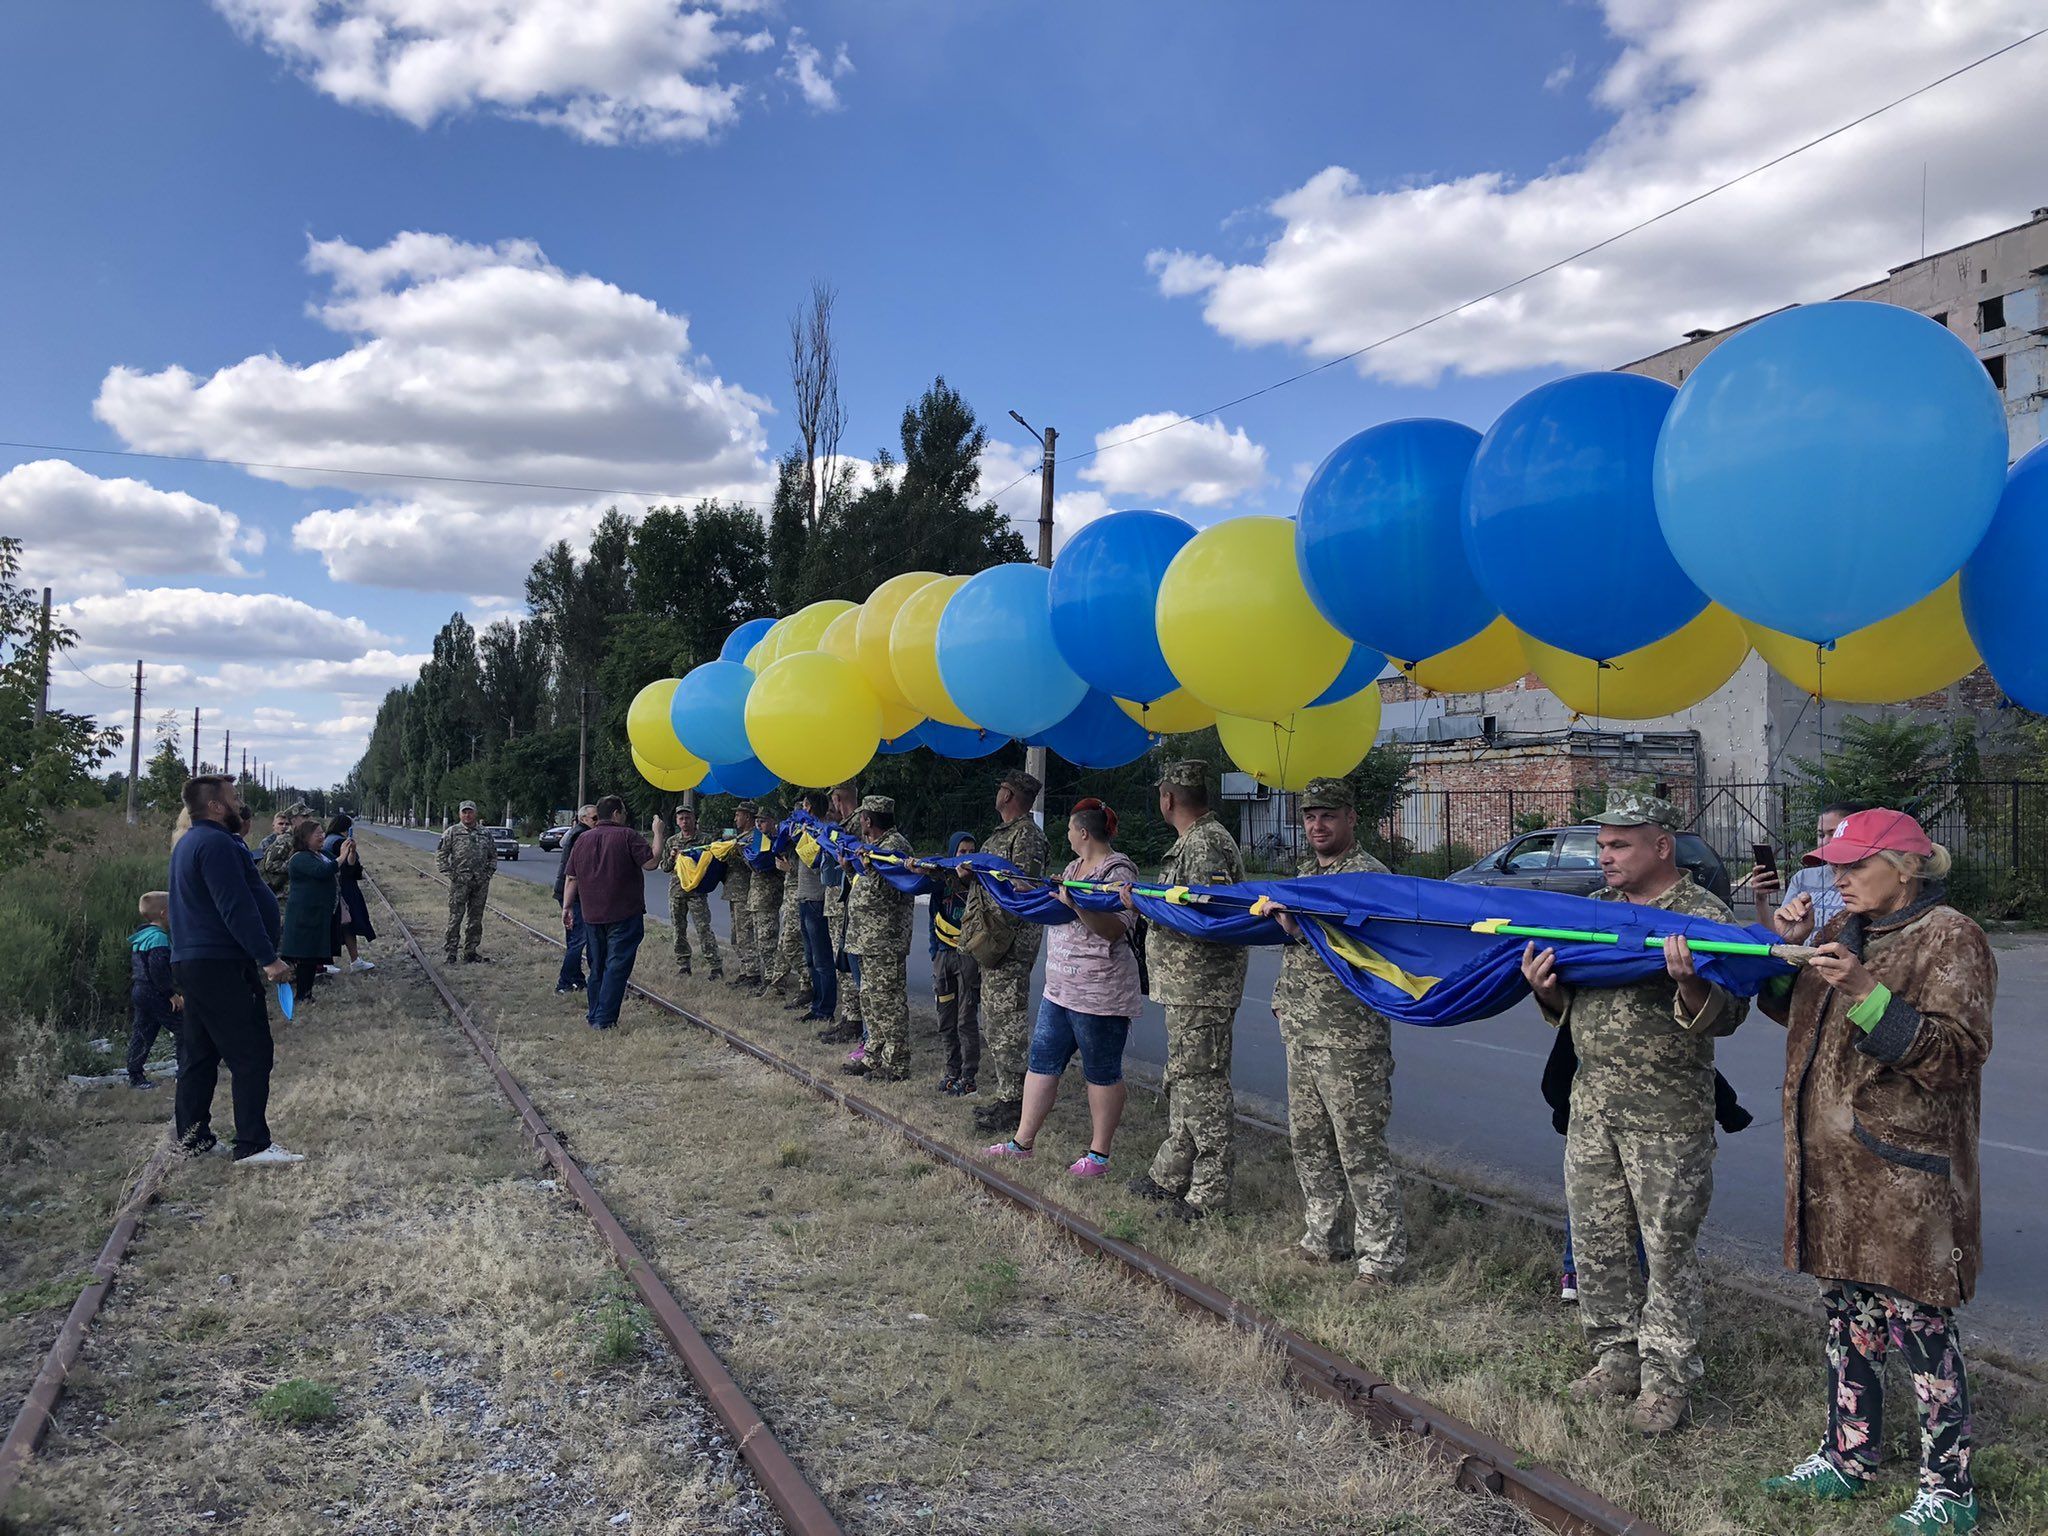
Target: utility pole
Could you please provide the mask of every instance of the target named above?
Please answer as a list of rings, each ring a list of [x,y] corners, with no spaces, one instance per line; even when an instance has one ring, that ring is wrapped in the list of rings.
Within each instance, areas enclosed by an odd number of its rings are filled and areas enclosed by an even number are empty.
[[[142,719],[143,677],[143,661],[138,659],[136,666],[131,737],[130,767],[126,789],[126,823],[132,826],[138,823],[137,811],[138,799],[137,781],[140,767],[140,735]]]
[[[193,714],[193,737],[191,774],[196,777],[200,772],[200,708],[195,706]]]
[[[249,772],[248,752],[245,745],[242,752],[239,782],[244,783],[248,782]]]
[[[579,710],[578,767],[576,803],[579,808],[585,803],[587,771],[587,709],[590,689],[585,685],[579,689]]]
[[[34,723],[39,726],[47,714],[51,652],[51,618],[52,596],[51,587],[45,586],[42,591],[39,643],[39,678],[34,713]]]
[[[1054,484],[1057,431],[1050,426],[1041,434],[1014,410],[1009,415],[1041,442],[1042,451],[1040,511],[1038,533],[1037,564],[1049,569],[1053,563],[1053,516],[1055,488]],[[1027,747],[1027,771],[1041,783],[1041,797],[1034,811],[1034,818],[1041,826],[1045,823],[1043,787],[1047,782],[1047,752],[1043,746]]]
[[[224,728],[223,741],[223,759],[219,769],[224,776],[230,773],[232,761],[231,750],[231,728]]]

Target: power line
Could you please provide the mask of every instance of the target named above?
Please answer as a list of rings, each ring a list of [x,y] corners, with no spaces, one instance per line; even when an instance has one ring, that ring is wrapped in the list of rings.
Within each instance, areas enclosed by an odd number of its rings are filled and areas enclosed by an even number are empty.
[[[112,685],[91,677],[90,673],[69,656],[68,652],[59,648],[55,653],[84,678],[95,685],[118,692],[128,691],[127,685]]]

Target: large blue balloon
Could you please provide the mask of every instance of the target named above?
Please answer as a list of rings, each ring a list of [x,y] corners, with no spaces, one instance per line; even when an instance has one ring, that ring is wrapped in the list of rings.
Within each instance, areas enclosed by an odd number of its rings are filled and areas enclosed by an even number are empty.
[[[877,746],[877,756],[901,755],[915,750],[925,744],[920,737],[920,727],[913,727],[895,738],[882,740]]]
[[[1460,423],[1427,418],[1398,420],[1361,431],[1338,446],[1319,467],[1303,492],[1297,519],[1297,558],[1304,583],[1319,610],[1342,634],[1411,663],[1452,648],[1480,632],[1500,612],[1473,575],[1463,537],[1463,491],[1481,434]]]
[[[1656,454],[1658,516],[1671,551],[1700,589],[1745,619],[1821,644],[1904,610],[1957,572],[1983,539],[2004,490],[2008,434],[2000,395],[1969,346],[1943,326],[1894,304],[1831,302],[1786,310],[1738,332],[1701,360],[1677,398]]]
[[[927,719],[914,733],[920,742],[938,755],[949,759],[970,760],[988,756],[1007,744],[1008,738],[996,732],[957,727]]]
[[[748,797],[765,794],[775,789],[781,782],[780,778],[756,759],[750,756],[740,761],[714,765],[712,770],[723,793],[744,797]]]
[[[1700,613],[1707,601],[1670,554],[1659,528],[1651,477],[1658,433],[1677,391],[1660,381],[1628,373],[1573,375],[1539,387],[1512,404],[1485,434],[1475,454],[1466,483],[1463,524],[1466,554],[1483,593],[1517,628],[1545,643],[1581,656],[1604,661],[1668,636]],[[1774,556],[1758,545],[1749,554],[1760,562]]]
[[[722,660],[705,663],[691,670],[679,683],[671,702],[671,723],[679,740],[695,755],[713,764],[741,762],[753,756],[745,725],[745,704],[755,675],[740,662]]]
[[[700,798],[729,793],[718,781],[715,769],[707,772],[696,787],[695,792]]]
[[[2048,713],[2048,444],[2029,451],[2011,471],[1989,531],[1963,569],[1961,587],[1963,613],[1970,636],[2001,689],[2017,703],[2038,713]]]
[[[1103,769],[1123,766],[1146,754],[1155,739],[1137,722],[1119,708],[1112,696],[1092,687],[1079,706],[1061,722],[1032,739],[1028,744],[1042,746],[1075,766]]]
[[[1137,703],[1150,703],[1179,687],[1164,658],[1156,633],[1155,612],[1162,576],[1174,556],[1195,534],[1195,528],[1177,516],[1150,510],[1115,511],[1083,527],[1068,540],[1055,561],[1049,586],[1052,633],[1060,654],[1070,668],[1096,690]]]
[[[1048,598],[1050,571],[1035,565],[1018,563],[992,567],[969,578],[947,602],[938,624],[935,647],[938,670],[948,694],[965,717],[1000,735],[1027,737],[1059,723],[1079,705],[1089,686],[1063,659],[1053,637]]]
[[[743,662],[747,654],[767,633],[777,621],[773,616],[751,619],[738,626],[724,642],[718,659],[737,662]]]
[[[1376,681],[1386,667],[1386,656],[1363,645],[1354,644],[1350,655],[1336,679],[1307,707],[1318,707],[1352,697]]]

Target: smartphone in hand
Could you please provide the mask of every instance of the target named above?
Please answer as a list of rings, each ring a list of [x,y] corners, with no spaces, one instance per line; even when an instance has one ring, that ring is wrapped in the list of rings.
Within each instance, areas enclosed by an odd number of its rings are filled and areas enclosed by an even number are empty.
[[[1765,842],[1753,843],[1752,850],[1754,862],[1757,867],[1768,870],[1775,876],[1780,874],[1776,850],[1772,844]]]

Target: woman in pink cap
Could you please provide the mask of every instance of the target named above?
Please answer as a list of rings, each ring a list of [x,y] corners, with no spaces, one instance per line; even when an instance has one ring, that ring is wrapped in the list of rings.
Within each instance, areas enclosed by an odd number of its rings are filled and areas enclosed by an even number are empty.
[[[1890,1526],[1900,1536],[1966,1532],[1975,1526],[1969,1394],[1953,1311],[1973,1294],[1981,1259],[1978,1172],[1980,1079],[1991,1045],[1996,966],[1982,929],[1944,902],[1949,856],[1904,812],[1879,808],[1849,814],[1803,863],[1829,867],[1844,910],[1813,935],[1810,897],[1796,897],[1781,915],[1781,929],[1796,943],[1811,937],[1818,951],[1788,990],[1760,1000],[1766,1012],[1789,1026],[1784,1095],[1787,1266],[1820,1278],[1827,1315],[1828,1429],[1820,1450],[1764,1488],[1779,1495],[1832,1501],[1854,1498],[1871,1483],[1882,1455],[1882,1371],[1887,1349],[1902,1350],[1912,1375],[1923,1434],[1918,1497]]]

